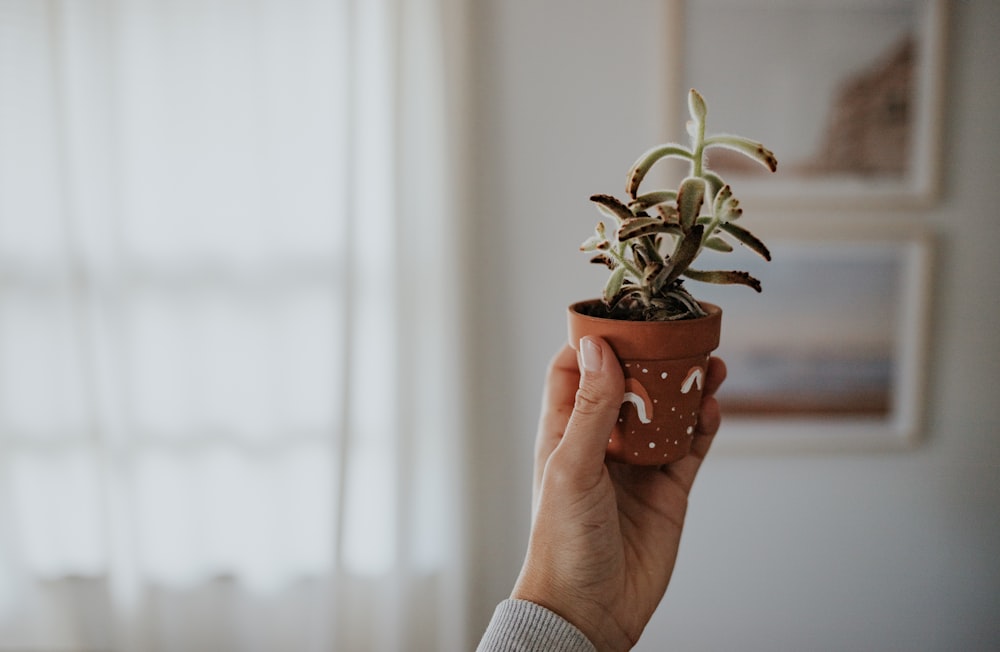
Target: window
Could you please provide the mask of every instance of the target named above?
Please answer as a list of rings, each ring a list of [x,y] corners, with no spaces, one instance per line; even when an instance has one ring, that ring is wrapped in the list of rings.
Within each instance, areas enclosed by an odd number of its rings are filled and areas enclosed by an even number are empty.
[[[390,3],[302,2],[41,3],[26,0],[0,3],[0,478],[0,572],[12,578],[8,595],[0,595],[0,639],[35,648],[167,649],[260,631],[259,650],[318,641],[366,640],[373,647],[412,635],[408,591],[432,580],[431,610],[457,595],[448,553],[459,544],[455,456],[460,455],[454,355],[445,349],[459,328],[435,321],[450,311],[443,289],[420,296],[425,312],[412,312],[414,289],[439,280],[446,271],[409,245],[420,240],[404,211],[441,238],[451,214],[439,182],[448,164],[442,154],[423,159],[416,199],[398,174],[417,139],[443,139],[440,87],[422,83],[418,94],[407,95],[407,74],[442,80],[432,38],[440,20],[406,21]],[[231,627],[224,614],[253,613],[263,599],[286,605],[305,596],[326,595],[329,622],[316,628],[314,611]],[[388,633],[380,633],[371,616],[352,622],[340,597],[351,586],[384,607],[386,594],[396,601]],[[214,594],[204,625],[168,627],[198,596]],[[456,634],[426,633],[429,642]],[[298,633],[281,639],[274,628]]]

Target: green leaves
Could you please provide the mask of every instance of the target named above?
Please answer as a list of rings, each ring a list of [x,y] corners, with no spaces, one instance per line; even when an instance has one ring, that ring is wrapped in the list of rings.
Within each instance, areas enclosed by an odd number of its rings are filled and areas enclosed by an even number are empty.
[[[639,196],[634,199],[628,204],[628,208],[635,213],[643,212],[654,206],[675,200],[678,192],[671,190],[661,190]]]
[[[655,163],[664,158],[671,157],[692,161],[694,157],[693,152],[678,144],[669,143],[652,148],[639,157],[628,173],[626,181],[626,192],[634,201],[639,186],[648,172]]]
[[[622,288],[625,279],[626,269],[624,266],[619,266],[611,274],[604,289],[603,296],[604,302],[610,304]]]
[[[722,223],[726,223],[738,219],[742,214],[742,209],[739,205],[739,201],[733,195],[729,185],[724,185],[718,192],[715,197],[713,208],[713,212],[717,219]]]
[[[688,177],[682,182],[678,191],[677,202],[681,227],[685,232],[689,232],[700,214],[705,198],[706,183],[703,179],[696,177]]]
[[[590,261],[591,263],[604,265],[609,269],[613,270],[617,268],[617,263],[612,259],[608,256],[603,254],[598,255],[593,257]]]
[[[721,238],[716,236],[705,240],[703,246],[710,249],[726,253],[733,251],[733,246]]]
[[[703,271],[688,268],[684,275],[694,280],[716,284],[740,284],[749,286],[758,292],[762,291],[760,281],[746,272],[740,271]]]
[[[687,125],[690,146],[668,143],[648,149],[635,162],[627,174],[624,201],[603,193],[590,197],[607,220],[598,223],[594,233],[580,248],[593,253],[591,261],[611,270],[602,294],[610,314],[617,318],[642,319],[670,319],[685,318],[704,314],[697,302],[685,289],[682,277],[702,282],[746,285],[760,292],[761,282],[746,272],[690,269],[702,250],[731,253],[737,243],[747,247],[766,260],[772,259],[764,242],[736,223],[744,212],[732,189],[719,174],[706,166],[705,151],[714,147],[730,149],[749,157],[773,172],[778,168],[774,153],[757,141],[729,134],[705,135],[705,124],[708,111],[705,99],[694,89],[690,89],[687,99],[691,118]],[[652,167],[663,158],[681,159],[689,165],[689,171],[676,188],[654,190],[640,194],[639,189]]]
[[[617,235],[618,242],[623,242],[638,237],[653,235],[668,232],[680,233],[680,226],[667,224],[660,217],[641,217],[626,220],[619,229]]]
[[[730,223],[720,224],[720,228],[728,233],[766,260],[771,262],[771,255],[769,250],[763,242],[747,230],[737,225]]]
[[[606,235],[606,228],[603,222],[598,222],[595,230],[595,234],[582,243],[580,247],[580,251],[593,251],[597,249],[605,250],[611,247]]]
[[[665,283],[669,283],[680,277],[688,268],[700,252],[702,238],[704,231],[703,225],[694,225],[686,236],[679,241],[671,258],[671,270],[664,280]]]
[[[631,210],[623,203],[613,196],[604,194],[598,194],[590,197],[590,201],[596,203],[600,211],[610,217],[614,218],[620,223],[635,216]]]
[[[706,118],[707,111],[707,107],[703,97],[694,89],[690,89],[688,96],[689,113],[693,119],[700,123],[704,123]]]
[[[719,147],[739,152],[756,161],[774,173],[777,169],[777,160],[774,153],[758,142],[738,136],[726,134],[720,134],[705,139],[704,148]]]

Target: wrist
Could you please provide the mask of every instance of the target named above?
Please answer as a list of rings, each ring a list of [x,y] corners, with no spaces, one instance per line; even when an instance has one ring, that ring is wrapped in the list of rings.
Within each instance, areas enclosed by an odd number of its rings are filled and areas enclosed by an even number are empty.
[[[615,652],[629,650],[633,647],[636,641],[631,638],[607,610],[593,601],[586,598],[553,588],[555,582],[542,582],[537,585],[529,579],[520,577],[510,596],[511,599],[530,602],[549,610],[576,628],[601,652]]]
[[[534,602],[517,599],[507,599],[498,605],[486,633],[476,651],[483,652],[522,650],[543,650],[547,652],[597,652],[597,649],[581,630],[554,612]]]

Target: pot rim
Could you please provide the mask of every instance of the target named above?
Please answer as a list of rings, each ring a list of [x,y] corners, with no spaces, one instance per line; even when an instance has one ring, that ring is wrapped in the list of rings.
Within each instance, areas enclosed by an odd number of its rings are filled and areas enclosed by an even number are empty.
[[[598,303],[601,299],[589,299],[571,304],[568,308],[569,341],[572,347],[577,348],[580,337],[588,335],[601,337],[607,341],[620,359],[639,360],[665,359],[706,355],[717,348],[720,342],[722,309],[718,305],[707,302],[699,302],[708,314],[703,317],[673,321],[633,321],[591,316],[579,312],[581,307]]]

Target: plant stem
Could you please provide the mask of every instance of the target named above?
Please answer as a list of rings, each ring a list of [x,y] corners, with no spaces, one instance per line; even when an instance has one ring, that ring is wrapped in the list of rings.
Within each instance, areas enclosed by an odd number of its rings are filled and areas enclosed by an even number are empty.
[[[701,254],[701,253],[704,248],[704,244],[714,233],[718,228],[718,227],[721,222],[717,216],[713,215],[712,219],[706,227],[702,236],[699,246],[698,253],[696,256]]]
[[[620,265],[621,264],[636,280],[642,280],[642,275],[623,255],[625,245],[620,245],[621,249],[620,251],[613,248],[609,249],[608,253],[612,255]]]
[[[705,138],[705,124],[704,120],[697,120],[696,124],[697,126],[693,139],[692,176],[698,177],[704,179],[706,189],[710,189],[711,185],[705,177],[704,162]],[[712,220],[707,226],[699,243],[698,251],[695,257],[701,254],[705,243],[718,227],[719,223],[719,218],[713,214]],[[707,201],[711,202],[714,198],[710,197]]]
[[[705,144],[705,123],[701,120],[696,121],[697,129],[693,144],[692,169],[692,176],[703,177],[703,163]]]
[[[645,236],[643,239],[643,245],[647,256],[651,262],[659,263],[663,263],[663,260],[655,244],[655,239],[651,236]]]

